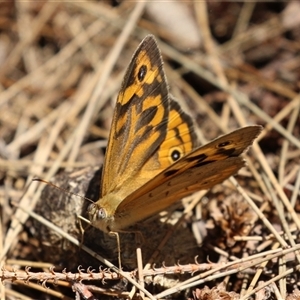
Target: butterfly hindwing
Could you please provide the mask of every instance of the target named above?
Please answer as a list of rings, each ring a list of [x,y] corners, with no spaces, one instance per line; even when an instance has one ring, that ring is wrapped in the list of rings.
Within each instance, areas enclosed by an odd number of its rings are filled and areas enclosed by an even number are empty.
[[[240,168],[244,166],[244,160],[240,155],[249,147],[261,131],[261,126],[249,126],[237,130],[218,138],[203,146],[198,148],[178,161],[173,164],[135,192],[122,201],[116,211],[116,218],[120,217],[119,223],[125,224],[127,218],[131,220],[131,214],[139,216],[141,220],[146,218],[168,207],[178,200],[197,191],[210,188],[216,184],[223,182],[225,179],[237,173]]]

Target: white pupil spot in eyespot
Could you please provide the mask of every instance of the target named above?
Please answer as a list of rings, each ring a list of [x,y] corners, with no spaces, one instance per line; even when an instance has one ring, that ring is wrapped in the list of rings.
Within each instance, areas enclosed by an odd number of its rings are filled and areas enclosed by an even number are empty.
[[[174,149],[174,148],[170,150],[170,156],[171,162],[174,162],[180,159],[182,155],[182,153],[181,149],[177,148]]]

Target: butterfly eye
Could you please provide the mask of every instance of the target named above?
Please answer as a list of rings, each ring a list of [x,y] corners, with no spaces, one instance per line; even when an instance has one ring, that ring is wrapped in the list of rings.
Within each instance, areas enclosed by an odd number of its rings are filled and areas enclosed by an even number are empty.
[[[179,148],[172,148],[170,151],[170,159],[172,163],[176,161],[181,158],[182,154],[182,150]]]
[[[147,67],[146,65],[142,65],[139,70],[138,75],[138,79],[141,83],[143,81],[147,72]]]
[[[105,210],[106,209],[99,207],[101,208],[98,208],[96,216],[96,219],[100,220],[105,219],[107,218],[107,214]]]
[[[106,212],[103,208],[96,205],[96,204],[93,203],[89,205],[87,211],[89,215],[90,219],[98,220],[105,219],[107,216]]]

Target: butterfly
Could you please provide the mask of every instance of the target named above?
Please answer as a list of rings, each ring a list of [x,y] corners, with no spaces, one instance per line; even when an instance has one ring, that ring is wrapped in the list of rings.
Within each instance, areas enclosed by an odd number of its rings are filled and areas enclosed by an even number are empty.
[[[102,173],[100,199],[88,207],[88,214],[92,225],[105,232],[119,231],[166,209],[177,201],[197,191],[210,188],[238,172],[245,164],[241,155],[250,146],[263,128],[257,125],[244,127],[222,136],[201,147],[197,147],[197,139],[191,117],[185,113],[170,94],[164,70],[162,57],[156,41],[153,35],[147,35],[138,47],[127,69],[117,100],[113,115],[112,123]]]

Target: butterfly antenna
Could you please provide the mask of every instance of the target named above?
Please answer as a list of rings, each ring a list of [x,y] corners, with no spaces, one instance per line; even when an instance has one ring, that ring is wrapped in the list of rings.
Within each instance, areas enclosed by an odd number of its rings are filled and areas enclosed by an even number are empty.
[[[67,190],[63,188],[59,187],[52,183],[48,181],[38,178],[33,178],[32,181],[35,181],[44,183],[53,187],[65,193],[77,196],[86,200],[92,203],[93,203],[95,202],[90,199],[86,197],[81,195]]]

